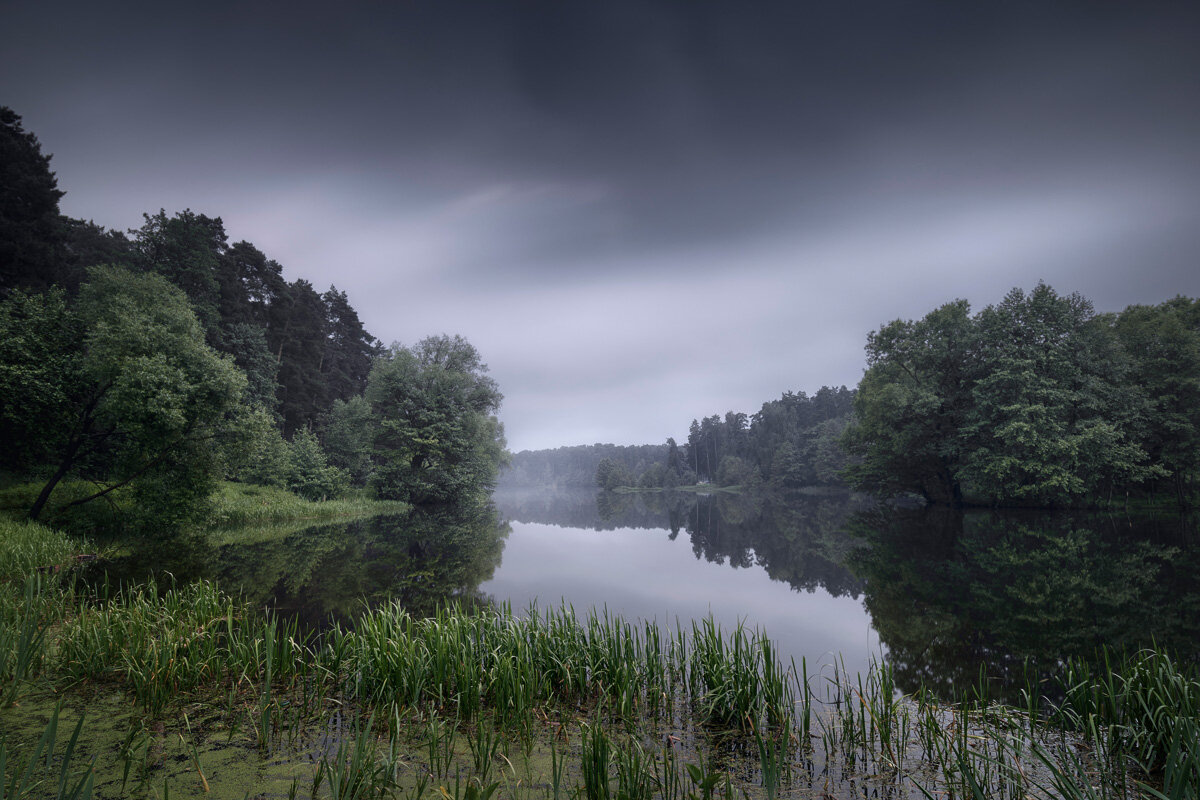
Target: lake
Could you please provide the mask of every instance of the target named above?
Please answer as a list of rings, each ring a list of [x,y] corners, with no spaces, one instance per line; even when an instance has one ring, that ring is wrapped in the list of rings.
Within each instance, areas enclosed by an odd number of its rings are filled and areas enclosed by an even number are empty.
[[[844,495],[758,496],[512,491],[497,493],[489,506],[443,509],[339,524],[301,525],[224,531],[141,546],[106,566],[110,583],[160,574],[160,584],[206,578],[250,601],[319,628],[333,620],[350,625],[363,607],[395,598],[419,615],[451,600],[471,605],[508,604],[518,614],[531,604],[604,609],[631,619],[653,619],[672,626],[710,615],[727,630],[739,624],[764,630],[785,656],[807,661],[810,675],[842,665],[851,672],[865,670],[872,659],[887,658],[903,692],[925,687],[944,697],[977,682],[983,664],[999,697],[1014,698],[1029,669],[1050,670],[1067,656],[1092,657],[1100,646],[1131,650],[1155,642],[1190,660],[1200,655],[1200,537],[1192,520],[1176,516],[899,509]]]

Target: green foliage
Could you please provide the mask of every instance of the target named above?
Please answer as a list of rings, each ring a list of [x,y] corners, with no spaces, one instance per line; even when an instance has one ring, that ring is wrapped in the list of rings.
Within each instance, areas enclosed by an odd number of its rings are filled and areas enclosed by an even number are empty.
[[[1183,500],[1200,472],[1200,301],[1177,297],[1158,306],[1130,306],[1112,321],[1113,329],[1122,347],[1131,360],[1129,379],[1144,391],[1149,407],[1141,440],[1153,464],[1161,466],[1166,472],[1162,484]]]
[[[37,347],[25,347],[5,368],[40,375],[53,402],[18,420],[15,426],[31,451],[46,453],[55,469],[30,510],[30,517],[38,517],[59,482],[72,475],[94,480],[102,487],[90,496],[72,501],[73,505],[103,497],[123,486],[130,486],[129,522],[145,527],[178,525],[196,518],[222,466],[224,445],[238,438],[245,379],[234,365],[211,351],[185,297],[160,277],[108,267],[92,269],[71,314],[64,314],[61,302],[52,298],[41,303],[38,312],[53,319],[43,327],[57,332],[65,324],[71,332],[56,340],[74,345],[61,358],[62,369],[52,376],[37,364]]]
[[[222,220],[185,210],[169,218],[163,209],[154,215],[144,214],[144,224],[135,236],[135,249],[143,264],[185,293],[211,344],[219,342],[221,286],[219,279],[220,261],[226,247],[227,239]]]
[[[327,330],[324,304],[321,297],[307,280],[299,279],[284,286],[280,296],[269,306],[268,345],[278,364],[278,384],[279,412],[283,420],[282,429],[286,438],[298,430],[309,428],[316,423],[321,413],[328,408],[327,387],[322,367],[325,356]]]
[[[1060,296],[1042,283],[1027,295],[1015,289],[999,305],[986,307],[975,319],[977,343],[971,379],[971,404],[959,433],[964,454],[960,474],[973,493],[993,502],[1016,501],[1044,505],[1067,502],[1118,485],[1136,484],[1148,476],[1146,452],[1134,441],[1135,427],[1144,404],[1140,395],[1127,391],[1125,360],[1107,329],[1095,319],[1091,304],[1078,295]]]
[[[235,480],[273,487],[281,487],[285,484],[289,453],[288,444],[282,437],[272,416],[262,408],[251,407],[242,417],[239,434],[225,449],[225,477]]]
[[[971,316],[965,300],[945,305],[918,321],[893,321],[868,337],[868,369],[858,389],[855,421],[841,438],[855,458],[845,472],[853,487],[883,495],[920,494],[929,502],[956,504],[964,501],[1042,506],[1090,502],[1173,476],[1183,487],[1198,457],[1193,414],[1177,402],[1200,388],[1200,350],[1189,360],[1187,325],[1190,303],[1181,299],[1168,311],[1130,309],[1119,317],[1096,316],[1090,303],[1078,295],[1062,296],[1043,283],[1027,294],[1016,288],[999,303]],[[1164,354],[1174,358],[1178,376],[1169,378]],[[1183,447],[1165,445],[1170,429]]]
[[[64,293],[60,290],[52,290],[42,295],[15,291],[0,301],[0,440],[5,444],[0,450],[0,466],[23,472],[41,465],[51,458],[67,434],[61,423],[68,418],[79,387],[73,377],[78,374],[81,345],[79,327],[73,314],[68,310]]]
[[[476,495],[493,487],[504,453],[502,428],[495,415],[503,398],[474,347],[461,337],[429,337],[410,349],[395,345],[372,369],[366,395],[375,421],[374,455],[376,467],[371,481],[380,497],[419,503],[444,502]]]
[[[268,349],[265,328],[249,323],[235,323],[222,330],[221,351],[232,356],[234,362],[246,375],[248,383],[246,401],[250,404],[273,412],[278,404],[276,393],[276,376],[278,365]]]
[[[287,457],[284,469],[284,482],[288,489],[309,500],[326,500],[343,493],[348,487],[347,477],[343,471],[328,465],[326,456],[316,436],[310,432],[302,430],[296,433],[287,448]]]
[[[18,287],[40,290],[51,286],[57,277],[61,241],[58,203],[64,192],[58,189],[55,174],[49,169],[50,156],[42,154],[40,144],[35,135],[23,129],[20,116],[8,107],[0,106],[0,192],[0,293]]]
[[[211,527],[256,526],[272,523],[299,520],[311,520],[335,517],[346,518],[377,515],[383,513],[401,513],[409,510],[408,506],[401,503],[360,498],[349,498],[320,502],[304,499],[280,487],[223,482],[211,496],[207,518]]]
[[[846,462],[846,456],[831,438],[831,431],[840,430],[849,416],[854,393],[844,388],[823,387],[811,397],[802,392],[787,392],[780,399],[764,403],[759,412],[750,417],[729,411],[723,418],[714,415],[692,423],[682,460],[684,468],[697,478],[725,485],[743,484],[756,485],[765,480],[774,489],[792,489],[804,486],[840,484],[840,472]],[[731,472],[722,470],[732,465],[739,465]]]
[[[868,368],[855,396],[855,423],[845,432],[845,447],[859,459],[846,471],[849,482],[856,488],[886,495],[913,491],[935,502],[957,502],[962,494],[956,478],[959,455],[957,433],[969,402],[963,373],[973,340],[968,303],[957,301],[937,309],[918,322],[896,320],[868,336],[867,353]]]
[[[596,485],[605,490],[611,490],[635,485],[635,480],[625,465],[615,460],[606,458],[601,461],[597,467],[596,476]]]
[[[366,486],[373,471],[372,454],[372,444],[375,432],[370,403],[361,395],[346,400],[336,399],[322,425],[321,439],[330,464],[346,472],[351,483],[356,486]]]
[[[349,401],[359,396],[365,387],[374,359],[380,352],[379,345],[363,326],[345,293],[333,287],[321,296],[325,307],[326,334],[325,353],[321,366],[325,379],[327,396],[334,401]]]
[[[730,455],[722,459],[716,475],[717,483],[722,486],[756,486],[762,482],[762,478],[757,468],[745,459]]]
[[[0,519],[0,582],[19,583],[38,570],[55,571],[71,562],[80,549],[79,545],[60,532],[35,522]]]

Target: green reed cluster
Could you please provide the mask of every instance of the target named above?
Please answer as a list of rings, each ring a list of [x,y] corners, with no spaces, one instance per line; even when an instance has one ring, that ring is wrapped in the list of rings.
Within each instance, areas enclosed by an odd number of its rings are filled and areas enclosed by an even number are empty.
[[[997,704],[989,698],[987,674],[950,703],[923,692],[902,696],[886,659],[853,676],[837,661],[810,674],[808,662],[783,664],[769,638],[740,624],[727,632],[711,619],[669,629],[599,611],[578,614],[571,608],[471,612],[448,607],[429,617],[416,617],[395,603],[364,612],[351,629],[338,626],[316,636],[268,614],[252,613],[209,583],[165,587],[154,583],[88,595],[75,589],[66,568],[74,556],[53,531],[35,525],[0,545],[0,672],[5,706],[36,692],[85,692],[94,686],[119,687],[134,701],[144,721],[128,727],[120,786],[157,795],[153,755],[169,716],[196,776],[195,786],[208,790],[201,738],[187,713],[221,719],[215,729],[274,759],[284,752],[304,753],[310,775],[293,780],[289,796],[335,797],[550,798],[702,800],[709,798],[877,795],[901,797],[1121,800],[1136,798],[1196,800],[1200,769],[1200,675],[1155,649],[1121,658],[1102,653],[1098,667],[1072,660],[1049,685],[1029,680],[1023,709]],[[39,744],[24,747],[0,741],[0,798],[43,796],[54,783],[62,796],[89,796],[92,781],[82,720],[64,751],[56,747],[57,709]]]

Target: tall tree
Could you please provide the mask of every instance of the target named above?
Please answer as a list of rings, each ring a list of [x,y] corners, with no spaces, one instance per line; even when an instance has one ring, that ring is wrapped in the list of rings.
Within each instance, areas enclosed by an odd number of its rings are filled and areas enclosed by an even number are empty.
[[[269,307],[268,345],[277,362],[278,397],[284,435],[289,438],[298,430],[310,428],[329,406],[323,364],[326,351],[326,310],[323,300],[308,281],[299,279],[285,287],[281,297]]]
[[[18,287],[42,290],[58,282],[62,240],[59,218],[59,202],[64,193],[57,188],[57,180],[49,165],[51,156],[43,154],[37,137],[23,129],[20,116],[7,106],[0,106],[0,294]]]
[[[135,249],[147,268],[163,276],[186,294],[205,331],[209,345],[218,345],[220,341],[221,303],[220,266],[227,247],[227,239],[222,220],[185,210],[169,218],[162,209],[155,215],[145,214],[143,227],[135,231]]]
[[[866,349],[868,367],[855,396],[855,422],[845,431],[844,446],[859,459],[846,471],[849,482],[858,489],[888,495],[906,492],[918,493],[931,502],[958,503],[962,500],[959,470],[961,458],[959,436],[971,399],[965,375],[974,357],[975,335],[967,301],[959,300],[942,306],[917,322],[896,320],[869,335]]]
[[[374,357],[380,354],[381,349],[375,339],[365,329],[345,293],[333,287],[322,296],[326,311],[325,327],[326,333],[325,352],[322,365],[326,386],[328,399],[346,401],[362,393],[365,388]]]
[[[138,264],[138,257],[135,253],[132,242],[120,231],[107,229],[90,221],[61,217],[60,228],[63,239],[62,260],[58,274],[57,284],[73,294],[87,277],[87,268],[107,264],[133,267]]]
[[[376,422],[374,486],[380,497],[422,503],[438,503],[476,495],[493,487],[504,452],[503,428],[495,416],[503,397],[475,348],[460,336],[428,337],[410,349],[395,345],[373,367],[366,394]]]
[[[1145,403],[1135,388],[1127,385],[1127,363],[1106,326],[1096,319],[1091,303],[1077,294],[1062,296],[1043,283],[1027,294],[1015,288],[999,304],[985,308],[976,318],[978,344],[971,376],[971,405],[961,427],[962,479],[970,482],[974,495],[996,502],[1066,503],[1114,486],[1140,481],[1151,474],[1146,455],[1133,435]]]
[[[75,505],[102,497],[119,488],[130,486],[135,514],[167,527],[192,519],[209,493],[222,463],[221,450],[226,437],[236,438],[246,379],[237,369],[205,344],[202,330],[184,295],[158,276],[109,267],[93,269],[77,300],[75,313],[67,317],[56,303],[42,306],[48,317],[73,327],[65,340],[77,347],[50,389],[57,398],[46,412],[55,414],[55,424],[41,429],[53,471],[30,510],[30,517],[38,519],[59,482],[72,475],[88,478],[101,488],[71,503]],[[31,440],[39,432],[26,430],[21,434]]]
[[[1178,297],[1157,306],[1131,306],[1112,320],[1114,330],[1130,360],[1130,377],[1145,393],[1149,406],[1141,439],[1151,462],[1164,468],[1167,487],[1184,501],[1200,472],[1200,301],[1182,297]]]
[[[217,275],[219,291],[219,314],[223,325],[250,324],[265,328],[270,322],[269,310],[272,304],[281,298],[286,289],[281,266],[249,242],[241,241],[221,251],[217,266]]]
[[[64,293],[57,288],[43,294],[30,294],[18,289],[0,300],[0,443],[0,467],[25,472],[41,466],[54,458],[66,435],[63,420],[70,417],[80,389],[76,382],[82,345],[81,332],[75,317],[68,308]]]

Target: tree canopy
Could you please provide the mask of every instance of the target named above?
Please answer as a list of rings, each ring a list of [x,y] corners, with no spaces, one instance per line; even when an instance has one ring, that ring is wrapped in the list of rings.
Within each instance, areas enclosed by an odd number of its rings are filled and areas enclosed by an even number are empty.
[[[1027,293],[1015,288],[1000,302],[973,315],[963,300],[942,306],[918,321],[893,321],[867,337],[868,366],[855,399],[855,416],[842,441],[856,459],[846,472],[854,487],[887,496],[914,492],[935,503],[1049,506],[1087,504],[1121,493],[1171,486],[1182,496],[1196,472],[1200,421],[1194,401],[1200,397],[1200,327],[1195,302],[1181,298],[1156,308],[1132,307],[1120,314],[1096,314],[1090,302],[1077,294],[1062,296],[1043,283]]]
[[[30,517],[39,517],[57,484],[72,475],[92,480],[99,489],[72,504],[87,502],[129,485],[136,507],[154,512],[156,521],[169,524],[184,521],[195,513],[221,472],[223,444],[235,436],[246,385],[245,376],[228,360],[211,349],[185,296],[161,277],[106,266],[93,269],[76,302],[69,309],[59,293],[37,298],[18,293],[6,300],[0,316],[3,338],[17,343],[6,349],[2,373],[5,393],[4,425],[24,457],[47,462],[54,467],[30,510]],[[26,406],[23,401],[30,384],[38,386],[43,400]],[[9,394],[10,385],[28,381],[24,389]]]
[[[503,429],[495,415],[503,397],[475,348],[461,336],[429,336],[411,348],[395,345],[372,367],[366,393],[374,423],[373,451],[375,466],[372,481],[380,497],[420,503],[438,503],[472,496],[493,487],[504,452]]]

